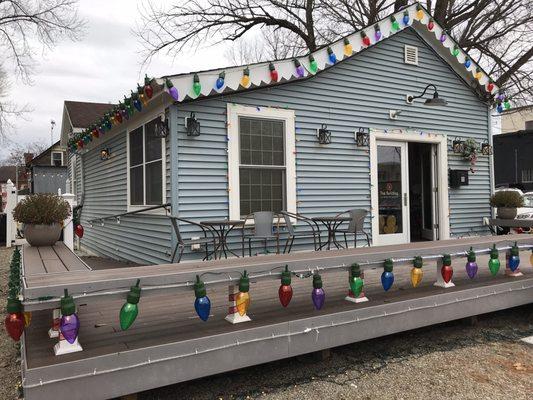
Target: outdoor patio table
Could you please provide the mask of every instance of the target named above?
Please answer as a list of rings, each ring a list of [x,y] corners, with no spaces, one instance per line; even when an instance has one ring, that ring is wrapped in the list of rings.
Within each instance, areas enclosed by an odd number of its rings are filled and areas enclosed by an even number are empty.
[[[311,218],[314,222],[320,223],[324,225],[328,231],[328,237],[327,241],[320,246],[319,249],[320,250],[327,246],[327,248],[329,251],[333,243],[337,249],[344,248],[341,244],[337,242],[335,235],[335,231],[338,227],[338,226],[344,222],[347,222],[351,220],[351,218],[347,216],[320,216]]]
[[[243,226],[244,222],[243,220],[234,220],[222,219],[220,220],[211,220],[201,221],[200,223],[210,228],[214,231],[218,238],[216,247],[214,249],[209,255],[214,254],[216,258],[217,251],[221,253],[219,258],[222,258],[222,253],[226,259],[228,252],[232,254],[237,257],[240,257],[231,250],[227,244],[227,238],[229,233],[235,228],[239,226]]]

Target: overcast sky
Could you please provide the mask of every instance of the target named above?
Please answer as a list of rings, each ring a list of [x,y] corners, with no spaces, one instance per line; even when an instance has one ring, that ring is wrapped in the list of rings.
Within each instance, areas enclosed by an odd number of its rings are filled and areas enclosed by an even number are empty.
[[[35,60],[40,62],[33,77],[34,83],[31,87],[17,81],[12,82],[11,97],[18,105],[28,104],[33,110],[27,117],[29,121],[17,121],[16,132],[9,137],[19,142],[32,142],[36,140],[50,142],[50,121],[55,119],[54,139],[58,141],[64,100],[92,101],[97,102],[116,102],[136,87],[137,82],[141,82],[145,72],[150,76],[160,76],[169,74],[216,67],[226,63],[223,46],[200,49],[193,55],[181,54],[175,58],[162,56],[154,60],[144,70],[140,71],[142,58],[139,52],[143,49],[131,31],[139,20],[138,7],[141,1],[123,0],[79,0],[79,15],[87,21],[86,35],[78,42],[64,41],[52,50],[44,54],[38,53]],[[4,149],[0,156],[6,155]]]

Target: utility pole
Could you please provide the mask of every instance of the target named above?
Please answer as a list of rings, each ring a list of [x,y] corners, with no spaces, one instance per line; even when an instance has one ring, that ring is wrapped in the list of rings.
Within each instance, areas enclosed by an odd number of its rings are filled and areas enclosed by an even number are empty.
[[[51,145],[55,144],[54,143],[54,140],[53,131],[56,123],[53,119],[50,121],[51,125]]]

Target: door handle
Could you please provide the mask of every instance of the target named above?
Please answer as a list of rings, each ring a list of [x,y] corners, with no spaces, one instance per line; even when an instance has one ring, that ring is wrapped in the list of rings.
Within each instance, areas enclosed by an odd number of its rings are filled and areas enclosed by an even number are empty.
[[[404,206],[407,206],[407,193],[404,193]]]

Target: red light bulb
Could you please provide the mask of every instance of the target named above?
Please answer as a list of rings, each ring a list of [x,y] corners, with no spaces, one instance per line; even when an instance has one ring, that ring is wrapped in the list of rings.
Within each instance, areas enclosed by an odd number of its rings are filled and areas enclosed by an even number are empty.
[[[434,23],[433,19],[430,19],[427,26],[428,30],[432,31],[434,27]]]
[[[283,307],[287,307],[291,300],[293,294],[293,290],[291,286],[291,274],[289,270],[287,265],[281,275],[281,285],[278,292],[280,301]]]
[[[494,89],[494,84],[491,82],[489,82],[487,86],[487,90],[489,93],[493,91],[492,90]]]
[[[445,283],[449,283],[451,281],[453,274],[453,269],[451,265],[451,259],[450,255],[445,254],[442,258],[443,265],[441,268],[441,274],[443,279]]]
[[[77,224],[79,225],[76,225],[74,232],[80,239],[83,237],[84,233],[84,229],[82,225],[81,224]]]
[[[274,82],[277,82],[279,78],[278,73],[273,63],[270,63],[269,66],[271,80]]]
[[[5,319],[5,326],[6,330],[9,335],[13,340],[18,342],[24,330],[25,321],[22,312],[22,306],[20,300],[16,299],[10,298],[8,299],[7,310],[8,314]]]

